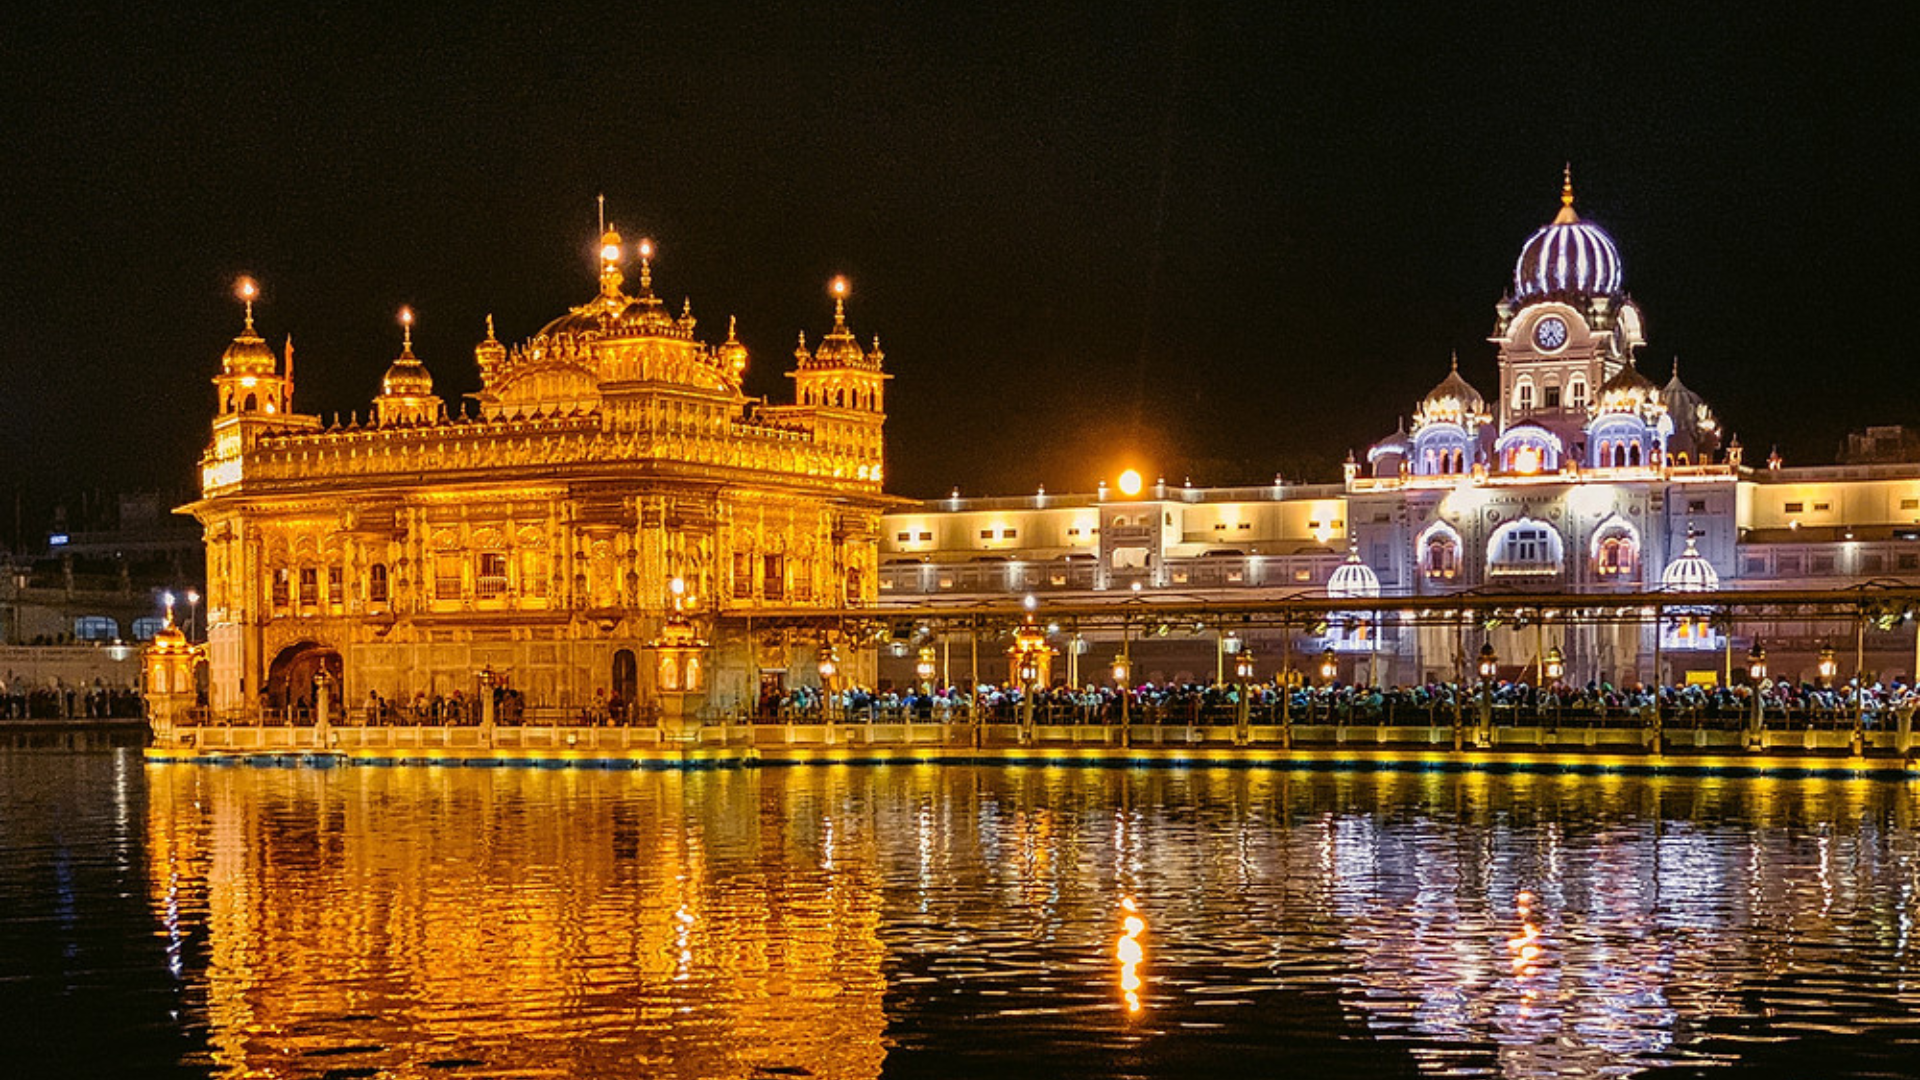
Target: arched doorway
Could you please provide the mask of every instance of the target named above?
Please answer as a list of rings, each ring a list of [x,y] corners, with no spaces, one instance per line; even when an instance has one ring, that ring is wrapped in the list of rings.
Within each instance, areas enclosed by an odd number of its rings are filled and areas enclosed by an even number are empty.
[[[632,650],[623,648],[616,651],[613,657],[611,677],[612,695],[609,706],[615,720],[622,719],[630,713],[637,696],[638,686],[637,660]]]
[[[333,697],[336,705],[341,699],[340,681],[344,667],[339,653],[330,647],[309,641],[289,646],[276,655],[270,665],[266,684],[267,708],[276,713],[283,713],[290,707],[299,715],[309,715],[314,704],[314,679],[324,670],[334,681]]]

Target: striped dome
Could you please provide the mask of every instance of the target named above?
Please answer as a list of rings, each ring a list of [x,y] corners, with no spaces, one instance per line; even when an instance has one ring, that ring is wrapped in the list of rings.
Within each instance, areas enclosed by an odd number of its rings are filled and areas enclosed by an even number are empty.
[[[1347,561],[1335,569],[1329,578],[1326,587],[1328,597],[1335,599],[1342,599],[1358,597],[1378,597],[1381,592],[1380,582],[1375,572],[1360,559],[1356,549],[1352,549]]]
[[[1710,592],[1718,589],[1719,583],[1717,574],[1710,562],[1698,553],[1694,538],[1690,535],[1683,553],[1668,564],[1662,575],[1662,584],[1668,591],[1689,592]]]
[[[1596,225],[1582,220],[1573,209],[1573,193],[1569,174],[1562,191],[1562,207],[1553,221],[1535,232],[1524,245],[1514,270],[1513,295],[1520,301],[1557,296],[1612,296],[1622,292],[1623,273],[1619,252],[1611,237]]]
[[[1571,295],[1616,295],[1622,290],[1622,268],[1618,251],[1612,239],[1600,227],[1577,219],[1569,223],[1555,222],[1536,231],[1524,246],[1515,269],[1514,296],[1522,301],[1542,297]]]

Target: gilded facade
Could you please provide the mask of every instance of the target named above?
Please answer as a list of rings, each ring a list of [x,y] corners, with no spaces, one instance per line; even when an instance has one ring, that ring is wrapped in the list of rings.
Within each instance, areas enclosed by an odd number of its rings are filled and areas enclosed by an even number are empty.
[[[217,715],[300,707],[322,671],[337,679],[336,701],[348,708],[477,693],[480,672],[501,678],[532,711],[647,706],[655,692],[645,650],[678,608],[712,644],[709,685],[716,703],[751,697],[763,678],[817,679],[816,655],[831,643],[786,637],[749,644],[728,618],[759,611],[837,610],[872,603],[878,586],[876,540],[884,475],[885,379],[878,340],[863,348],[845,321],[845,282],[836,280],[833,325],[813,349],[801,333],[791,405],[750,398],[741,387],[749,356],[730,322],[723,342],[702,342],[689,303],[676,314],[653,292],[651,244],[629,247],[611,229],[601,238],[598,293],[514,346],[497,338],[490,316],[475,355],[481,383],[477,406],[449,409],[411,343],[411,316],[366,422],[329,423],[297,407],[292,343],[276,353],[254,327],[252,284],[242,283],[247,324],[221,357],[211,441],[201,463],[202,497],[184,509],[203,524],[208,555],[207,636],[212,708]],[[640,276],[632,293],[624,273],[637,260]]]

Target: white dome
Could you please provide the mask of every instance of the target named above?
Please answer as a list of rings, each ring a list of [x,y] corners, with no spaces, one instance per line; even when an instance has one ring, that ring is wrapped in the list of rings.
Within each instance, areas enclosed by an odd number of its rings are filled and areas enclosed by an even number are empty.
[[[1351,550],[1347,562],[1336,568],[1327,581],[1327,595],[1334,599],[1361,597],[1371,598],[1380,596],[1381,590],[1380,582],[1374,571],[1361,560],[1356,550]]]
[[[1552,222],[1536,231],[1524,245],[1514,271],[1513,296],[1521,302],[1543,297],[1614,296],[1622,292],[1623,274],[1619,252],[1611,237],[1596,225],[1582,220],[1573,210],[1573,193],[1569,174],[1562,192],[1562,209]]]
[[[1694,538],[1690,535],[1683,553],[1671,561],[1662,574],[1662,584],[1668,591],[1695,592],[1717,591],[1719,584],[1717,573],[1709,562],[1697,552]]]

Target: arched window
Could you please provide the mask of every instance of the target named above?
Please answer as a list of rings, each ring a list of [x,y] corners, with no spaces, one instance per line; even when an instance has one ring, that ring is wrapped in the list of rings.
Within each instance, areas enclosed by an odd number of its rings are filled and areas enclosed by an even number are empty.
[[[1603,577],[1620,577],[1629,576],[1634,572],[1635,558],[1635,544],[1629,536],[1608,536],[1600,542],[1596,560],[1596,572]]]
[[[1458,534],[1444,523],[1437,523],[1422,534],[1418,544],[1418,553],[1423,576],[1432,581],[1452,581],[1459,576],[1461,543]]]
[[[1488,567],[1491,574],[1556,574],[1561,569],[1564,553],[1559,533],[1546,523],[1530,518],[1521,518],[1501,526],[1490,539],[1488,551]]]
[[[276,569],[273,574],[271,594],[272,606],[283,610],[290,604],[290,570],[284,567]]]
[[[371,603],[384,604],[388,602],[388,568],[383,564],[376,563],[370,567],[368,577],[368,598]]]
[[[1626,449],[1624,443],[1614,443],[1612,451],[1612,465],[1616,468],[1625,468],[1627,461]]]
[[[1639,467],[1642,463],[1641,445],[1637,442],[1630,443],[1628,454],[1628,463],[1630,467]]]
[[[1436,455],[1433,449],[1429,448],[1423,452],[1421,471],[1423,475],[1434,475],[1437,470],[1437,462]]]
[[[1534,403],[1534,387],[1530,379],[1521,379],[1516,387],[1516,407],[1522,411],[1529,411],[1533,409]]]
[[[249,393],[245,398],[242,407],[242,411],[250,413],[256,411],[258,407],[256,394]]]
[[[1569,384],[1569,400],[1571,405],[1576,408],[1585,408],[1587,399],[1587,386],[1585,380],[1575,377]]]

